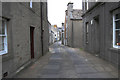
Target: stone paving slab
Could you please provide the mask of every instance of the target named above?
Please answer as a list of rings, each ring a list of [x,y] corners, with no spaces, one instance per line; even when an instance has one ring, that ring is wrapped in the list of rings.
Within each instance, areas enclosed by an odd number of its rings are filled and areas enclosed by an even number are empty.
[[[47,65],[42,68],[44,69],[60,69],[60,65]]]
[[[81,68],[76,68],[76,71],[78,74],[83,73],[97,73],[97,69],[96,71],[93,67],[79,67]]]
[[[50,61],[48,64],[49,65],[61,65],[63,63],[61,62]]]
[[[113,76],[107,73],[91,73],[89,74],[79,74],[78,77],[81,78],[115,78]]]
[[[23,71],[19,73],[16,77],[19,78],[117,78],[118,76],[118,74],[117,69],[107,62],[97,57],[85,52],[80,50],[81,49],[67,47],[62,45],[58,43],[56,43],[50,46],[50,53],[47,54],[40,59],[32,65]]]
[[[59,74],[60,72],[60,70],[58,69],[42,69],[41,72],[40,70],[41,74],[45,74],[43,75],[48,74],[46,75],[51,74]]]
[[[93,67],[95,65],[89,64],[77,64],[79,65],[75,65],[74,64],[75,68],[86,67]]]
[[[108,72],[115,77],[118,77],[118,72]]]
[[[60,78],[60,75],[58,74],[48,74],[39,76],[37,77],[44,78]]]

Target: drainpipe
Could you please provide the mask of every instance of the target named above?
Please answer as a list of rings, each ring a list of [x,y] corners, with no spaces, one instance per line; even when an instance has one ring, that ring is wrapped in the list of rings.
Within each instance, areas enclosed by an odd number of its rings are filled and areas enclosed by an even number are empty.
[[[42,53],[42,57],[44,55],[43,52],[43,16],[42,11],[43,13],[42,4],[44,3],[40,2],[40,9],[41,13],[40,11],[41,24],[41,45]]]
[[[75,46],[74,45],[73,43],[74,41],[73,42],[74,38],[73,36],[74,36],[73,23],[73,13],[72,15],[73,11],[71,11],[70,14],[70,19],[71,17],[70,21],[72,21],[72,27],[71,25],[72,29],[71,35],[72,37],[71,41],[72,39],[71,43],[71,47]]]

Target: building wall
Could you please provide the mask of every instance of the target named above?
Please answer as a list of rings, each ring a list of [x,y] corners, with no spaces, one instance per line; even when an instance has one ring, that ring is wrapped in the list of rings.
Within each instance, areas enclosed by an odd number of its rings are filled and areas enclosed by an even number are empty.
[[[42,5],[42,22],[43,26],[42,24],[43,30],[43,55],[47,53],[49,50],[49,29],[48,18],[47,14],[48,16],[47,8],[48,10],[47,6],[47,2],[43,2],[41,3]]]
[[[72,24],[73,26],[72,21],[73,20],[68,19],[67,22],[67,45],[71,47],[72,47],[73,43],[72,44],[73,38],[72,31],[73,33],[72,29],[73,31],[72,27],[73,28]]]
[[[0,79],[2,79],[2,55],[0,55]],[[0,2],[0,15],[1,17],[2,15],[2,2]],[[0,24],[3,23],[1,22],[2,18],[0,17]]]
[[[82,48],[82,20],[73,20],[73,47],[80,48]]]
[[[118,49],[113,48],[113,12],[116,10],[116,11],[120,11],[120,9],[117,9],[119,7],[119,3],[115,3],[111,2],[112,3],[99,3],[98,6],[95,7],[89,11],[83,14],[83,24],[84,32],[83,30],[84,34],[83,33],[84,37],[84,49],[87,51],[96,55],[96,53],[100,57],[114,64],[115,65],[119,64],[118,63],[118,58],[119,54],[118,53]],[[86,43],[86,23],[88,23],[88,43]],[[91,24],[91,20],[93,20],[93,24]]]
[[[82,21],[81,17],[82,13],[82,10],[77,9],[73,9],[73,3],[68,3],[67,13],[66,17],[67,16],[66,20],[67,30],[67,45],[71,47],[78,48],[82,48],[82,43],[83,45],[82,40],[82,22],[80,21]]]
[[[49,28],[49,46],[54,43],[55,37],[54,36],[54,32],[52,30],[52,25],[49,23],[48,22]]]
[[[51,25],[48,20],[49,32],[49,45],[53,44],[52,43],[52,34],[51,29]]]
[[[61,34],[61,42],[64,46],[65,44],[65,23],[62,23],[62,27]]]
[[[58,39],[58,27],[54,27],[54,25],[52,25],[51,28],[53,38],[51,39],[53,39],[53,43],[57,41]]]
[[[7,30],[8,38],[8,53],[4,55],[3,56],[2,66],[3,68],[3,74],[7,72],[8,72],[8,76],[6,77],[11,77],[13,74],[15,72],[22,66],[32,60],[31,57],[31,53],[30,36],[30,27],[34,27],[34,59],[37,59],[42,56],[42,52],[41,37],[41,14],[40,10],[41,8],[40,3],[33,3],[33,7],[32,10],[29,6],[29,3],[25,2],[27,3],[21,2],[23,3],[17,2],[13,2],[15,3],[9,2],[11,3],[4,2],[6,3],[2,3],[2,9],[3,9],[2,13],[2,17],[9,19],[8,22]],[[48,33],[47,32],[43,35],[47,38]],[[46,30],[48,26],[46,25],[45,31]],[[47,50],[49,48],[45,46]],[[45,43],[44,45],[46,45]]]
[[[83,43],[82,42],[82,20],[70,20],[68,24],[69,24],[67,30],[68,30],[67,33],[68,38],[67,39],[67,45],[71,47],[78,48],[82,48]]]

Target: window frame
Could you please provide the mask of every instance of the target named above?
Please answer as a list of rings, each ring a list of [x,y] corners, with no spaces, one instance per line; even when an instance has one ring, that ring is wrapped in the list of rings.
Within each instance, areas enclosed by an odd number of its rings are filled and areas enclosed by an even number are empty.
[[[4,21],[5,25],[4,24],[5,29],[4,27],[5,31],[5,32],[4,36],[3,34],[0,34],[0,37],[2,37],[3,35],[4,39],[4,50],[0,51],[0,55],[7,54],[8,52],[8,48],[7,35],[7,20],[5,19],[0,20],[3,21]],[[2,21],[1,23],[3,24]],[[2,24],[1,26],[3,27]]]
[[[95,1],[98,2],[98,0]]]
[[[114,19],[116,18],[116,14],[120,14],[120,13],[117,13],[113,14],[113,48],[115,48],[120,49],[120,46],[116,45],[116,30],[120,30],[120,29],[116,29],[116,21],[118,20],[119,22],[120,19]]]
[[[33,5],[32,0],[30,0],[30,4],[29,2],[30,6],[30,8],[33,8]]]
[[[86,34],[85,32],[86,36],[86,44],[88,44],[88,40],[89,30],[89,22],[86,22],[85,25],[85,30]]]
[[[88,11],[89,7],[89,0],[86,0],[86,8]]]

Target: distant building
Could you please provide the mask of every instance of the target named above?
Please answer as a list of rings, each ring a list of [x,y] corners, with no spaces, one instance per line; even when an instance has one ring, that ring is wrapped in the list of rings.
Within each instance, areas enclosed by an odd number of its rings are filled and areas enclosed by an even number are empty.
[[[65,27],[64,23],[62,23],[62,27],[61,36],[61,41],[64,46],[65,44],[65,29],[64,25]]]
[[[82,10],[78,9],[73,9],[73,3],[68,3],[67,7],[68,5],[66,12],[65,23],[64,28],[65,26],[65,44],[71,47],[82,48],[82,40],[83,42],[82,37],[82,19],[81,14],[82,16]]]
[[[60,42],[62,38],[62,28],[60,27],[58,27],[58,36]]]
[[[55,41],[55,35],[53,31],[55,31],[51,28],[53,27],[50,23],[50,21],[48,25],[49,25],[49,45],[53,44]]]
[[[4,2],[0,3],[0,8],[2,8],[2,15],[0,15],[0,23],[2,23],[2,25],[0,27],[0,56],[2,56],[2,74],[0,74],[0,76],[8,78],[8,77],[10,78],[20,71],[23,68],[27,65],[34,61],[38,59],[47,52],[48,52],[49,34],[48,30],[47,13],[47,2],[36,2],[38,3],[32,2]]]
[[[51,28],[51,30],[53,34],[53,40],[55,43],[58,39],[58,30],[57,25],[52,25]]]
[[[120,53],[119,55],[120,47],[120,2],[99,2],[99,0],[95,1],[97,2],[87,2],[89,1],[83,2],[83,12],[84,12],[82,16],[83,18],[83,26],[84,38],[83,36],[84,40],[83,40],[84,45],[84,49],[89,52],[102,58],[117,66],[118,68],[118,64],[120,65],[119,61]],[[120,66],[119,67],[120,69]]]
[[[52,37],[51,26],[51,24],[48,20],[49,32],[49,46],[52,42],[52,39],[51,41]]]

